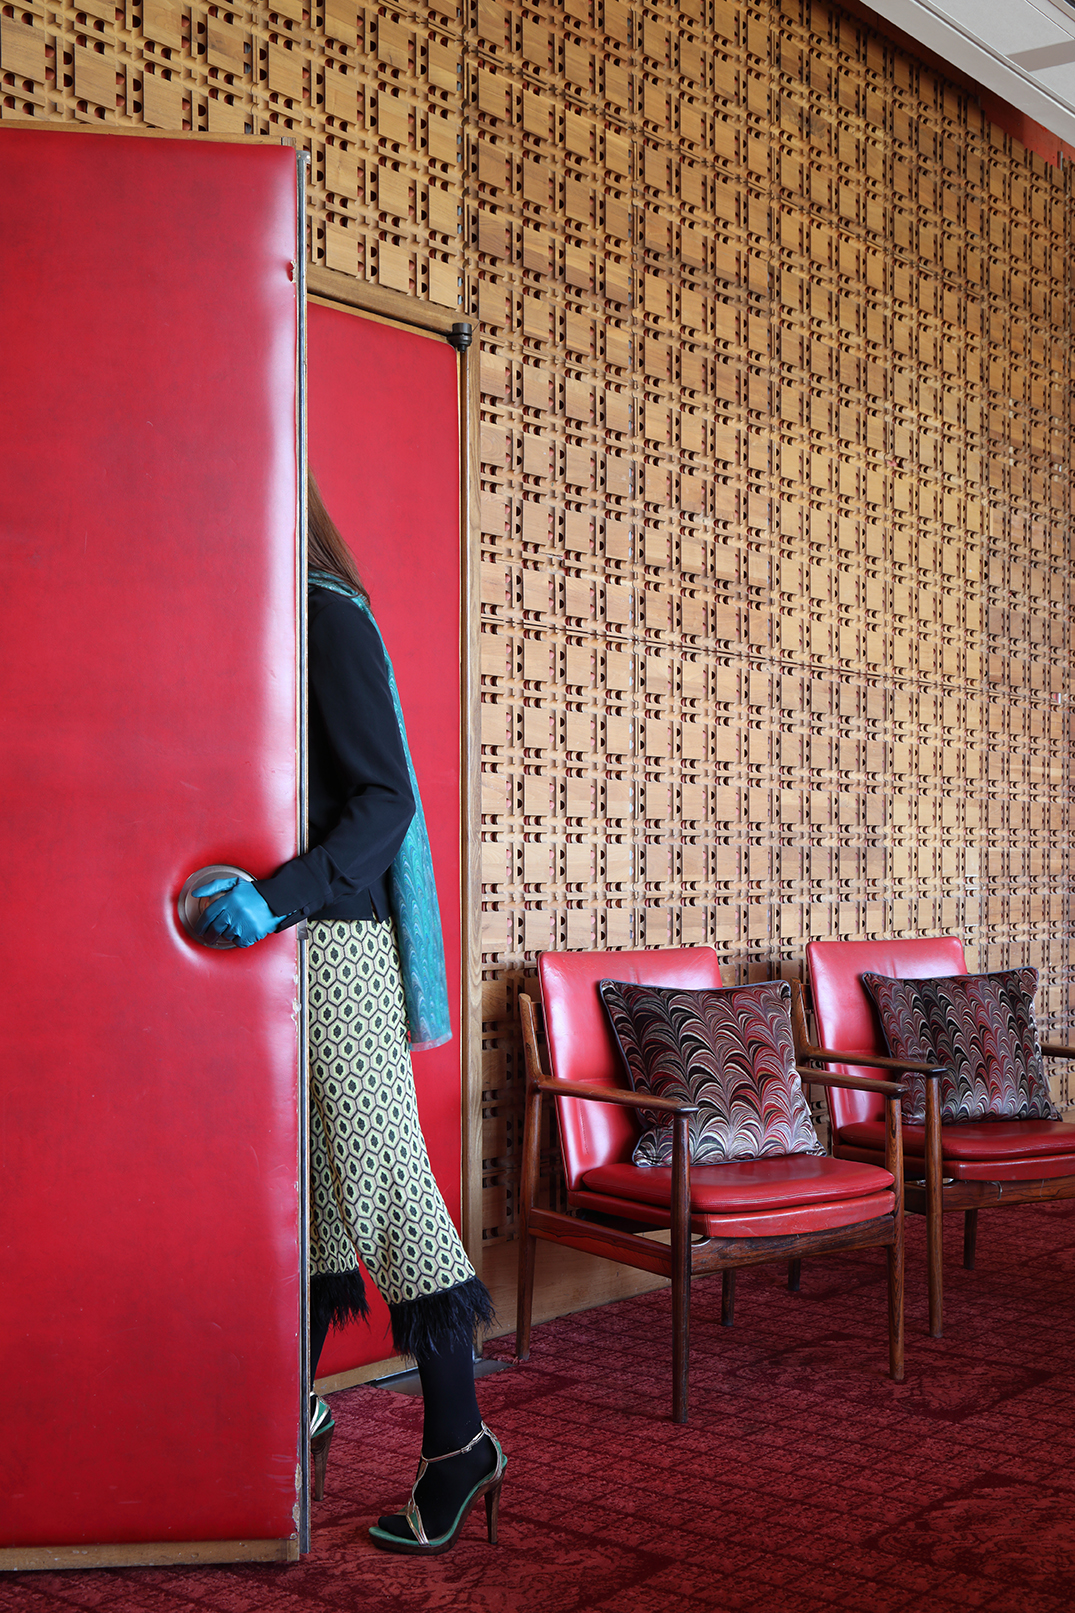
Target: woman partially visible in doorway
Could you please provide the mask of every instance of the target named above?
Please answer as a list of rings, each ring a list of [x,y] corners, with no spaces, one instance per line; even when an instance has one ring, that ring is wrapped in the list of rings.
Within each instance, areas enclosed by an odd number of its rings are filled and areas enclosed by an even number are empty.
[[[310,478],[308,531],[309,805],[311,849],[254,883],[219,879],[195,894],[216,896],[201,921],[204,929],[246,947],[306,917],[309,926],[311,1141],[311,1382],[329,1329],[367,1314],[360,1259],[389,1306],[394,1348],[417,1362],[424,1396],[423,1455],[405,1512],[383,1516],[369,1534],[383,1550],[427,1554],[449,1549],[473,1505],[485,1497],[490,1540],[494,1540],[505,1456],[477,1410],[473,1371],[474,1332],[493,1317],[488,1292],[473,1270],[433,1177],[418,1117],[409,1051],[450,1038],[442,943],[425,826],[392,672],[354,559]],[[311,1427],[319,1496],[333,1424],[326,1402],[314,1400]]]

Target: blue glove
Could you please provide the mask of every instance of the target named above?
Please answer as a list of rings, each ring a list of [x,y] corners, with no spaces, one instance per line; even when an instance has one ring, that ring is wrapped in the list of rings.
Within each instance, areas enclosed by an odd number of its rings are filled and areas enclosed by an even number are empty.
[[[273,933],[279,921],[252,883],[233,877],[221,877],[191,892],[196,899],[220,895],[204,913],[197,927],[199,936],[212,933],[241,947],[251,946]]]

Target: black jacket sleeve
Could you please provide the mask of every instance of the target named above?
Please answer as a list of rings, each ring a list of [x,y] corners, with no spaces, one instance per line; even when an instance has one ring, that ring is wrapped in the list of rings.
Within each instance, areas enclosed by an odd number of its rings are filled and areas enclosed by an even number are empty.
[[[312,849],[255,884],[273,912],[297,921],[368,888],[384,874],[396,857],[416,808],[388,677],[387,665],[376,628],[355,602],[321,589],[311,600],[308,655],[309,677],[310,820]]]

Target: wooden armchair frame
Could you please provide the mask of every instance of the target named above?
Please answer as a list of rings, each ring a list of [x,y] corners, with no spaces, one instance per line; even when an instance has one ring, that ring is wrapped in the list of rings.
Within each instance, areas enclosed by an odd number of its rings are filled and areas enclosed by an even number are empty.
[[[925,1077],[924,1164],[917,1156],[905,1157],[905,1171],[923,1170],[923,1176],[905,1178],[906,1211],[926,1217],[929,1333],[934,1339],[943,1336],[943,1215],[950,1213],[964,1213],[963,1265],[967,1269],[975,1268],[978,1209],[1075,1198],[1075,1174],[1014,1177],[1007,1161],[1000,1161],[997,1179],[950,1179],[945,1173],[944,1132],[950,1128],[942,1127],[939,1083],[945,1067],[899,1060],[866,1051],[817,1047],[807,1042],[804,1015],[802,1022],[803,1045],[796,1055],[803,1059],[847,1068],[875,1068],[895,1075],[916,1074]],[[834,1115],[832,1149],[835,1157],[868,1158],[861,1148],[841,1144]],[[1045,1042],[1040,1046],[1044,1057],[1075,1058],[1075,1047]],[[935,965],[933,972],[941,976],[950,971]],[[1050,1156],[1042,1153],[1040,1163],[1047,1164]],[[952,956],[962,961],[962,948]],[[911,972],[899,978],[920,978]],[[1075,1128],[1072,1128],[1072,1145],[1075,1152]]]
[[[893,1177],[894,1206],[891,1214],[829,1230],[774,1237],[720,1238],[704,1234],[704,1216],[692,1216],[689,1120],[696,1107],[619,1088],[558,1081],[545,1074],[539,1050],[540,1009],[525,993],[519,997],[526,1066],[526,1099],[520,1222],[520,1246],[516,1358],[526,1360],[529,1354],[536,1247],[539,1240],[570,1247],[667,1278],[672,1286],[673,1354],[673,1422],[687,1421],[691,1278],[722,1272],[722,1322],[729,1325],[733,1316],[735,1271],[740,1267],[789,1260],[789,1289],[797,1290],[801,1257],[847,1249],[884,1246],[887,1254],[889,1371],[896,1382],[904,1377],[903,1270],[903,1168],[899,1084],[801,1067],[801,1078],[815,1084],[855,1087],[884,1097],[886,1117],[885,1165]],[[673,1128],[672,1192],[669,1213],[659,1224],[650,1213],[644,1223],[631,1218],[632,1201],[624,1199],[624,1216],[602,1216],[590,1210],[573,1213],[542,1208],[536,1202],[539,1176],[542,1104],[548,1095],[670,1115]],[[796,995],[793,1019],[797,1043],[806,1043],[801,999]],[[668,1244],[643,1236],[657,1225],[671,1233]]]

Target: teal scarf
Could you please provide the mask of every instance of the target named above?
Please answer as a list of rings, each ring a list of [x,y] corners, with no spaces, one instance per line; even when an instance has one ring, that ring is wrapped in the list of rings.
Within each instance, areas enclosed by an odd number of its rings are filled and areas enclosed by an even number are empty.
[[[333,575],[312,569],[308,581],[351,599],[368,617],[380,639],[415,803],[415,813],[401,847],[389,871],[389,892],[398,943],[411,1050],[424,1050],[444,1044],[452,1037],[441,924],[429,840],[414,767],[410,754],[400,700],[391,661],[368,603],[356,590]]]

